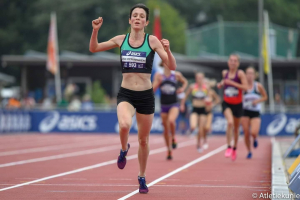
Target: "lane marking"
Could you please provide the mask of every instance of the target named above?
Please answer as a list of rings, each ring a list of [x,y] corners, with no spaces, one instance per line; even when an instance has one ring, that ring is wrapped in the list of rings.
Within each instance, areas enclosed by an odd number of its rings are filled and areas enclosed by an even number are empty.
[[[31,153],[38,152],[42,152],[54,150],[59,150],[68,149],[76,147],[81,147],[94,146],[98,144],[105,144],[115,142],[120,140],[116,138],[116,139],[107,140],[103,141],[101,140],[97,141],[93,140],[94,141],[88,141],[84,143],[80,142],[82,143],[66,144],[62,144],[50,146],[42,147],[31,148],[18,150],[8,151],[4,152],[0,152],[0,156],[16,155],[16,154],[20,155],[21,154]]]
[[[1,145],[0,150],[10,149],[15,148],[25,148],[29,146],[29,147],[33,145],[33,146],[37,146],[41,145],[41,146],[49,144],[54,145],[59,145],[56,143],[63,144],[68,144],[78,142],[83,142],[82,140],[78,139],[68,138],[61,138],[57,139],[53,139],[47,140],[47,139],[40,141],[29,141],[25,143],[26,142],[17,142],[5,143],[8,145]],[[94,141],[91,139],[86,139],[84,141]]]
[[[222,146],[196,159],[173,171],[155,180],[146,186],[150,187],[159,182],[167,178],[184,170],[208,158],[209,158],[214,155],[226,149],[227,147],[227,145],[222,145]],[[123,200],[127,199],[132,196],[140,192],[139,191],[138,189],[134,191],[125,196],[118,199],[119,200]]]
[[[238,185],[154,185],[151,187],[176,187],[183,188],[181,187],[190,188],[236,188],[255,189],[262,189],[269,188],[267,189],[271,188],[267,186],[256,186]],[[138,187],[138,184],[134,185],[135,184],[124,185],[126,184],[29,184],[32,186],[53,186],[78,187]],[[7,186],[13,185],[15,184],[0,184],[0,185]]]
[[[118,159],[113,159],[115,160],[112,160],[104,162],[89,166],[66,172],[50,176],[35,180],[20,184],[15,185],[13,186],[0,189],[0,192],[3,191],[28,185],[35,183],[40,182],[51,179],[68,175],[78,173],[84,171],[93,169],[109,165],[114,164],[116,164],[116,160]],[[178,149],[181,148],[188,146],[194,145],[194,140],[190,140],[185,142],[179,143]],[[166,150],[166,147],[162,147],[162,148],[155,149],[150,151],[149,155],[152,155],[167,151]],[[128,160],[132,160],[138,158],[138,154],[133,154],[135,155],[128,156],[127,159]]]
[[[13,162],[8,163],[0,164],[0,168],[9,167],[13,166],[39,162],[53,160],[65,158],[74,157],[79,156],[92,154],[110,151],[120,149],[120,144],[116,145],[115,145],[104,147],[93,149],[86,150],[74,152],[62,154],[58,154],[56,155],[43,157],[25,160]],[[158,144],[156,143],[161,143],[164,141],[161,139],[157,139],[153,141],[150,143]],[[131,143],[131,146],[134,147],[139,145],[138,141],[133,143]]]

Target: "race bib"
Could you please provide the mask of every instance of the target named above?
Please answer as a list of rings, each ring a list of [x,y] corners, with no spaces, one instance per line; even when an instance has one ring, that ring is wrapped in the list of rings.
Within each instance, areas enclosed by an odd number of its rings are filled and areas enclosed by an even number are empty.
[[[160,88],[162,93],[165,94],[170,95],[175,93],[176,91],[176,89],[173,85],[169,84],[165,84]]]
[[[244,101],[243,105],[245,109],[246,108],[251,109],[255,108],[255,106],[253,106],[253,104],[251,100],[246,101],[248,100]]]
[[[238,89],[237,89],[233,87],[227,87],[224,92],[227,97],[234,97],[238,96],[239,92]]]
[[[123,68],[136,68],[140,69],[142,68],[146,68],[146,52],[134,51],[127,50],[123,50],[122,53],[122,58]]]
[[[193,92],[193,96],[196,98],[197,98],[201,99],[206,97],[206,94],[202,91],[195,91],[197,92]]]

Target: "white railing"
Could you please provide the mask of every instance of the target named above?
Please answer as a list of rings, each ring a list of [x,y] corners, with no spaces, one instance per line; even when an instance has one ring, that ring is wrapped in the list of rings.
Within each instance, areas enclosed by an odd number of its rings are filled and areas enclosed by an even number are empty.
[[[68,109],[68,106],[64,106],[64,107],[56,105],[52,105],[46,107],[41,104],[37,104],[33,107],[29,108],[20,108],[23,110],[38,110],[36,111],[43,110],[56,110],[75,111],[101,111],[112,112],[116,111],[118,105],[114,104],[93,104],[93,108],[91,109],[78,109],[72,110]],[[273,112],[271,108],[267,104],[262,112],[263,113],[283,113],[300,114],[300,105],[295,105],[277,106],[276,106]],[[214,108],[214,112],[222,112],[222,108],[220,104]],[[160,112],[160,105],[156,105],[156,112]],[[189,106],[189,110],[191,111],[193,107]],[[1,106],[0,109],[2,108],[3,109]]]

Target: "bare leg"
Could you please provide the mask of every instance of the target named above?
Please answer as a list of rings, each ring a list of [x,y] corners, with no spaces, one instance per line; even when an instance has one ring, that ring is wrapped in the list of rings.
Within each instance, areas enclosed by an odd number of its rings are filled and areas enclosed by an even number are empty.
[[[192,132],[196,129],[198,120],[198,115],[196,113],[192,113],[190,116],[190,131]]]
[[[244,134],[244,136],[245,144],[249,152],[251,152],[250,139],[249,131],[250,125],[250,118],[248,117],[242,117],[241,122],[243,128]]]
[[[136,113],[136,116],[138,128],[138,134],[139,146],[138,155],[139,165],[140,169],[139,176],[144,177],[146,169],[148,156],[149,154],[149,136],[152,124],[154,114],[146,115],[138,113]]]
[[[122,102],[118,104],[117,109],[117,113],[119,125],[119,129],[120,139],[123,151],[127,150],[127,146],[129,133],[131,126],[132,122],[132,118],[135,112],[135,110],[133,106],[127,102]]]
[[[179,108],[177,107],[172,107],[169,112],[168,117],[168,121],[170,125],[170,130],[172,135],[172,139],[175,139],[176,125],[176,120],[178,116],[179,112]]]
[[[237,148],[237,145],[239,137],[239,129],[241,118],[238,118],[234,117],[234,148]]]
[[[206,115],[200,115],[199,120],[199,128],[197,142],[197,147],[201,147],[201,137],[204,137],[204,133],[205,135],[204,131],[206,120]]]
[[[168,114],[166,113],[161,113],[161,117],[163,126],[164,128],[164,132],[163,132],[166,145],[168,149],[168,151],[171,151],[171,139],[169,135],[169,129],[168,118]]]
[[[211,129],[212,120],[213,118],[213,114],[211,113],[209,113],[206,118],[207,118],[206,121],[205,125],[204,138],[204,143],[207,143],[207,135]]]
[[[233,116],[232,111],[228,108],[224,111],[224,115],[227,121],[227,131],[226,129],[227,145],[230,146],[231,146],[232,135],[233,127]]]
[[[255,148],[258,146],[257,137],[259,133],[260,129],[261,121],[262,120],[259,117],[251,119],[250,123],[251,125],[251,134],[253,138],[254,142],[254,144],[253,144]]]
[[[251,130],[251,134],[254,139],[256,139],[259,133],[261,124],[261,119],[259,118],[252,118],[250,122]]]

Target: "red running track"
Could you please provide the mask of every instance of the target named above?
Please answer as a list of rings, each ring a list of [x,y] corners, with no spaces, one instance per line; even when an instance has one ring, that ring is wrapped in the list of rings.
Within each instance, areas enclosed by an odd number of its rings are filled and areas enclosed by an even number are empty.
[[[99,135],[22,135],[0,136],[0,199],[10,200],[15,199],[29,200],[58,199],[98,199],[193,199],[204,199],[241,200],[252,199],[253,192],[258,195],[270,193],[271,177],[271,141],[269,137],[259,137],[259,147],[253,151],[253,157],[250,161],[245,158],[247,153],[242,137],[239,143],[238,150],[238,157],[236,161],[224,157],[225,141],[225,136],[209,136],[209,149],[200,154],[196,151],[195,138],[178,136],[178,148],[173,153],[174,159],[167,162],[165,145],[161,135],[150,135],[150,147],[151,151],[148,162],[147,171],[147,182],[150,190],[148,194],[132,194],[138,187],[137,179],[138,171],[137,148],[138,150],[137,135],[131,135],[129,139],[132,147],[129,152],[127,165],[124,170],[118,170],[116,162],[120,147],[118,135],[103,134]]]

